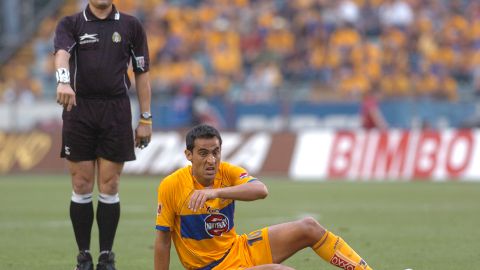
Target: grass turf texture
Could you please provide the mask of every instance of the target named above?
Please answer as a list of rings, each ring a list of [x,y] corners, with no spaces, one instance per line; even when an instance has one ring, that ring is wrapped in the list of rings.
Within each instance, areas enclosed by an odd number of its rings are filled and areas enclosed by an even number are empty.
[[[314,183],[293,182],[278,178],[263,181],[268,185],[270,194],[265,200],[253,202],[237,202],[236,215],[237,232],[242,233],[266,226],[311,215],[327,228],[340,235],[376,269],[469,269],[478,262],[480,237],[480,184],[451,182],[445,183],[381,183],[375,182],[363,183],[341,182]],[[59,269],[73,269],[77,250],[68,214],[71,186],[67,175],[42,176],[26,175],[0,176],[0,269],[30,270]],[[123,176],[120,193],[122,213],[114,247],[117,257],[117,265],[120,270],[144,270],[153,268],[153,247],[158,177],[143,177]],[[309,248],[288,259],[285,264],[302,270],[317,269],[337,269],[324,262]],[[96,223],[94,224],[91,247],[95,260],[98,254],[98,237]],[[182,269],[172,247],[171,269]]]

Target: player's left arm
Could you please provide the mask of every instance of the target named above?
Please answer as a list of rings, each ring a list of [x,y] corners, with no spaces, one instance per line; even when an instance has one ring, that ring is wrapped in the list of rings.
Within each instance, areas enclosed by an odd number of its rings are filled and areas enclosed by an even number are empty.
[[[268,194],[268,190],[265,184],[258,180],[254,180],[249,182],[239,185],[221,188],[211,189],[208,188],[200,190],[195,190],[192,194],[190,198],[189,205],[189,209],[192,209],[194,212],[203,207],[206,201],[209,200],[218,198],[225,199],[229,199],[243,201],[252,201],[260,199],[264,199]]]
[[[141,72],[135,73],[135,79],[138,99],[140,111],[141,113],[146,112],[151,112],[151,89],[149,77],[149,71],[145,72]],[[137,147],[146,146],[150,142],[152,133],[152,124],[145,121],[140,121],[135,131],[135,146]]]

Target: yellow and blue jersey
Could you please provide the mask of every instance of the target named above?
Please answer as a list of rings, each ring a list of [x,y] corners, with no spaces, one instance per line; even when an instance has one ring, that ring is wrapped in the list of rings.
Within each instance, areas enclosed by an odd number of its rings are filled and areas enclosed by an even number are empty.
[[[226,255],[238,237],[235,230],[234,219],[235,201],[228,199],[216,199],[207,201],[205,207],[194,212],[188,208],[190,196],[194,190],[205,188],[196,181],[192,175],[190,166],[186,166],[166,177],[160,184],[158,188],[158,208],[156,222],[156,230],[170,231],[178,256],[186,269],[210,269],[217,265]],[[240,185],[257,179],[249,175],[245,169],[222,161],[211,188],[220,188]]]

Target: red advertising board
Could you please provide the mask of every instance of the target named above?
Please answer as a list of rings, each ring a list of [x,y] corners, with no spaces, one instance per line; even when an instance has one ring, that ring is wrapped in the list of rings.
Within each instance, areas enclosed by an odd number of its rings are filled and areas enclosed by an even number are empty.
[[[329,131],[312,131],[299,134],[296,151],[290,174],[293,178],[300,179],[318,178],[323,179],[413,179],[421,180],[425,179],[444,180],[458,179],[473,180],[478,179],[480,166],[478,156],[480,152],[477,142],[480,138],[478,131],[470,130],[449,130],[444,132],[424,131],[390,131],[386,132],[342,131],[335,132]],[[316,159],[326,164],[311,164]],[[322,138],[321,142],[314,144],[315,138]]]

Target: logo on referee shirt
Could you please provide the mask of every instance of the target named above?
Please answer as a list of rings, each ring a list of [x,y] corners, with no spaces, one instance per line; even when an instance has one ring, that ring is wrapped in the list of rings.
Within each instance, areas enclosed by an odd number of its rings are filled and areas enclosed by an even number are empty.
[[[118,43],[121,42],[121,36],[118,32],[114,32],[112,36],[112,40],[114,43]]]
[[[64,149],[65,155],[70,155],[71,154],[70,149],[70,147],[68,146],[64,146]]]
[[[229,227],[229,219],[224,214],[220,213],[213,213],[209,215],[204,219],[205,225],[205,229],[208,235],[212,237],[217,236],[221,236],[223,233],[228,231]]]
[[[80,45],[90,43],[94,43],[99,42],[98,34],[90,34],[86,33],[79,37],[79,43]]]
[[[139,57],[135,57],[136,68],[137,67],[139,69],[144,70],[145,66],[145,60],[144,56],[137,56]]]

